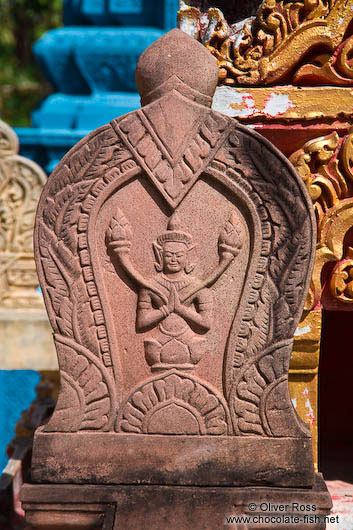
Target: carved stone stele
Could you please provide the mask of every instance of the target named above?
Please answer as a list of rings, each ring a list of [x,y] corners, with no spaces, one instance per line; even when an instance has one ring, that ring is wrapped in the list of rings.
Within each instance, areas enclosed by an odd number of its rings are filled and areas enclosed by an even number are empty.
[[[204,47],[179,30],[172,30],[141,55],[136,74],[143,107],[95,131],[71,150],[51,176],[39,202],[35,231],[35,252],[39,275],[60,363],[61,390],[55,412],[47,425],[37,431],[33,452],[32,479],[36,483],[207,486],[272,486],[313,488],[314,480],[310,430],[297,416],[289,397],[287,376],[293,335],[299,321],[311,275],[315,240],[313,208],[302,180],[283,156],[257,133],[210,109],[218,77],[217,62]]]
[[[13,129],[0,120],[0,349],[1,369],[6,370],[29,369],[44,369],[57,370],[57,362],[52,340],[50,327],[44,307],[43,298],[38,289],[38,278],[34,259],[33,244],[33,232],[36,210],[39,198],[47,178],[41,168],[34,162],[19,155],[19,144],[17,136]]]
[[[18,139],[14,131],[4,122],[0,121],[0,310],[25,309],[43,309],[42,296],[37,292],[38,282],[33,253],[33,230],[36,208],[43,187],[47,179],[45,174],[37,164],[23,157],[18,155],[19,148]]]

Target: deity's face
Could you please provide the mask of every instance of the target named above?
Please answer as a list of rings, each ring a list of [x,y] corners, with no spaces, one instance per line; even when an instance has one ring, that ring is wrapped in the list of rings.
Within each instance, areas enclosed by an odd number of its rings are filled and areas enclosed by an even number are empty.
[[[181,242],[167,242],[163,244],[163,250],[162,254],[163,258],[163,273],[177,273],[185,269],[187,261],[187,248],[185,244]]]

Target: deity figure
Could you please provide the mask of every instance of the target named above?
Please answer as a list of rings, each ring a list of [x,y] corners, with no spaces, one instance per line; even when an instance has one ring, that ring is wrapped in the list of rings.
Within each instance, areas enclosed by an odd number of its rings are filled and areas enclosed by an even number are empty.
[[[151,281],[161,293],[165,296],[164,300],[154,292],[144,288],[139,290],[137,311],[136,328],[138,332],[145,332],[158,326],[158,333],[154,338],[144,340],[146,359],[153,370],[172,366],[184,369],[192,369],[201,358],[204,351],[205,338],[198,336],[208,332],[211,326],[213,303],[211,291],[205,287],[188,297],[189,292],[201,287],[201,281],[192,274],[193,266],[189,262],[189,253],[194,248],[191,235],[181,230],[178,214],[174,214],[169,221],[167,231],[161,234],[153,245],[156,258],[155,267],[158,273]]]
[[[130,224],[120,209],[112,219],[106,235],[108,248],[116,255],[121,266],[139,287],[136,317],[136,332],[145,333],[157,328],[153,336],[144,339],[145,357],[152,371],[160,371],[172,369],[192,370],[205,353],[205,334],[212,328],[213,298],[210,288],[225,271],[238,253],[242,245],[243,236],[240,221],[234,210],[225,224],[218,239],[219,265],[208,278],[201,280],[193,274],[194,265],[190,263],[190,252],[194,247],[192,236],[182,229],[179,215],[176,211],[169,220],[166,231],[159,235],[153,245],[156,260],[155,265],[157,273],[154,277],[146,279],[136,270],[130,259],[132,232]]]

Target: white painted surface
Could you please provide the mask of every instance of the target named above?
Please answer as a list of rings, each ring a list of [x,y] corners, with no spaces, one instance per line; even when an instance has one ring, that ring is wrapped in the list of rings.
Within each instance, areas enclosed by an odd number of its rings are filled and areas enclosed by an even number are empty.
[[[311,330],[311,329],[310,325],[308,325],[302,328],[297,328],[294,334],[294,336],[301,336],[306,334],[310,332]]]
[[[213,100],[212,108],[221,113],[231,117],[250,117],[257,113],[260,113],[272,117],[280,116],[286,113],[291,108],[295,108],[295,106],[292,102],[287,94],[281,94],[273,92],[268,96],[264,102],[264,108],[260,109],[256,108],[255,102],[251,93],[247,92],[239,92],[234,88],[226,86],[217,87]],[[238,106],[240,108],[233,108],[232,105]]]
[[[185,17],[181,17],[180,25],[179,29],[193,38],[196,38],[197,33],[197,29],[195,21],[191,17],[183,16]]]
[[[265,105],[263,112],[268,115],[274,117],[280,115],[285,114],[289,108],[295,108],[288,95],[286,94],[281,94],[271,93],[268,99],[266,100]]]
[[[2,471],[2,472],[11,476],[15,476],[16,473],[21,470],[22,463],[21,460],[14,459],[10,459],[7,464],[5,468]]]
[[[231,117],[245,116],[244,117],[253,115],[257,111],[253,97],[250,93],[240,93],[231,87],[223,86],[217,88],[213,100],[212,108],[216,111]],[[235,109],[230,106],[234,104],[243,108]]]

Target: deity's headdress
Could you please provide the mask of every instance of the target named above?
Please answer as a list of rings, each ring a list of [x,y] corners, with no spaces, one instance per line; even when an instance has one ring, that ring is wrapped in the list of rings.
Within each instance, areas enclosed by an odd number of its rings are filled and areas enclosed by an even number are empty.
[[[181,221],[178,213],[174,213],[170,219],[167,226],[167,231],[161,234],[157,239],[157,243],[161,246],[166,242],[181,242],[185,244],[190,251],[193,246],[192,243],[192,236],[181,229]]]
[[[185,244],[188,252],[194,248],[192,236],[188,233],[181,229],[181,222],[179,214],[175,212],[170,219],[167,226],[167,230],[157,237],[157,241],[153,243],[153,247],[156,259],[155,267],[158,272],[162,271],[163,266],[162,253],[163,248],[163,244],[167,242],[179,242]],[[190,272],[194,268],[189,266],[186,272]]]

